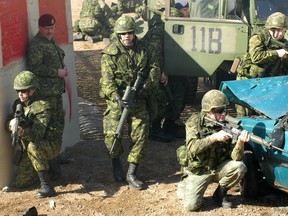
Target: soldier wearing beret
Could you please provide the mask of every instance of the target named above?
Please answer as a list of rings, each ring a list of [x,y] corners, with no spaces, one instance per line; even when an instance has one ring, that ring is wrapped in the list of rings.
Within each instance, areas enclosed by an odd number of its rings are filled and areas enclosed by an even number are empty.
[[[34,73],[39,79],[41,88],[39,90],[39,94],[49,100],[53,107],[54,111],[57,115],[58,123],[64,129],[64,115],[62,95],[65,90],[65,82],[64,78],[69,75],[69,71],[64,63],[64,59],[65,55],[64,51],[60,48],[54,37],[56,20],[53,15],[49,14],[42,14],[38,20],[38,26],[39,30],[28,46],[27,59],[28,70]],[[57,175],[61,174],[59,173],[57,174],[60,170],[55,161],[51,161],[51,164],[54,164],[56,174]]]

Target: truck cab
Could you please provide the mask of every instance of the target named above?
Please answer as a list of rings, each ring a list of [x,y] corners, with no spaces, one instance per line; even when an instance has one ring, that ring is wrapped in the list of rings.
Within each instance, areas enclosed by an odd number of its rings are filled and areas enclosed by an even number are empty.
[[[255,31],[265,25],[266,20],[269,15],[277,11],[288,15],[288,6],[287,1],[283,0],[188,0],[190,9],[190,17],[171,17],[171,9],[178,1],[165,0],[165,36],[164,41],[165,71],[169,75],[176,75],[194,77],[206,77],[216,89],[222,80],[227,80],[234,79],[235,76],[228,73],[235,58],[239,57],[247,52],[249,39],[250,35]],[[147,5],[146,20],[150,19],[153,15],[151,8],[155,7],[155,0],[147,0],[146,5]]]

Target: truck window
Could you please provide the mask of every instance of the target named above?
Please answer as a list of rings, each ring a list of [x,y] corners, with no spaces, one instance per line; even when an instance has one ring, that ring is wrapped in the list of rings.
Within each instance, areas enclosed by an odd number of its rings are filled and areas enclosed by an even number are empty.
[[[268,16],[275,12],[281,12],[287,15],[288,15],[288,7],[287,0],[256,0],[255,2],[256,10],[257,8],[257,13],[256,17],[259,19],[267,19]]]
[[[190,6],[190,17],[201,18],[218,18],[219,16],[219,0],[192,0]]]

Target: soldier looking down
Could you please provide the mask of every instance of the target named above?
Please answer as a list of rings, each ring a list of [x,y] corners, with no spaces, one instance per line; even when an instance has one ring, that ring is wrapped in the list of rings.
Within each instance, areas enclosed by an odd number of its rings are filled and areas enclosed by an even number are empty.
[[[220,90],[210,90],[203,96],[201,104],[202,108],[200,113],[192,115],[186,122],[186,143],[187,153],[189,155],[187,166],[183,166],[183,175],[178,186],[177,195],[182,200],[185,210],[194,211],[200,208],[203,200],[204,193],[210,183],[214,182],[219,184],[212,197],[220,207],[230,208],[234,207],[227,197],[227,191],[238,183],[244,175],[247,169],[244,163],[241,161],[244,150],[244,143],[250,141],[250,136],[247,131],[243,130],[238,138],[237,142],[232,140],[230,135],[221,129],[222,128],[212,121],[224,122],[227,111],[228,99]],[[213,119],[210,121],[205,118]]]
[[[160,70],[154,54],[144,41],[139,40],[135,34],[136,30],[136,24],[134,19],[129,16],[122,16],[116,22],[114,30],[116,36],[115,40],[103,50],[101,62],[100,96],[106,99],[107,104],[107,108],[104,113],[103,122],[103,126],[105,138],[105,144],[107,148],[111,153],[113,172],[115,180],[119,182],[125,181],[125,177],[120,158],[124,151],[121,137],[117,142],[112,152],[111,150],[117,126],[118,126],[123,107],[128,105],[122,100],[125,89],[132,87],[140,74],[143,80],[141,88],[137,89],[136,98],[133,98],[134,105],[130,110],[127,120],[130,139],[131,139],[130,152],[128,156],[129,167],[126,176],[127,182],[133,187],[140,190],[145,188],[144,183],[136,177],[136,173],[138,166],[144,161],[144,150],[148,141],[149,131],[149,107],[154,104],[151,104],[151,96],[157,88],[160,78]]]

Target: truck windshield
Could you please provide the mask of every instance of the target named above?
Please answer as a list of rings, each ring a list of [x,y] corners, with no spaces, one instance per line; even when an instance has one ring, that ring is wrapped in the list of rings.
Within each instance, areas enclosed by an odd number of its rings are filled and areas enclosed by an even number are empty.
[[[275,12],[281,12],[285,14],[286,15],[288,15],[288,7],[287,0],[256,0],[255,3],[256,3],[257,15],[256,17],[259,19],[267,19],[268,16]]]

